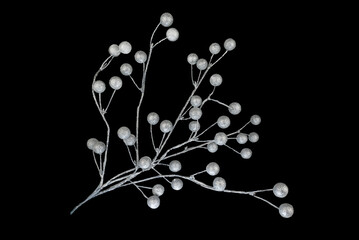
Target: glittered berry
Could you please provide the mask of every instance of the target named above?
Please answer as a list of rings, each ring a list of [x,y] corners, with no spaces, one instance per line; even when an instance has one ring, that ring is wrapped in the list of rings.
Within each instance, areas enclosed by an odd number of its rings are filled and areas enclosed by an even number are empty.
[[[115,90],[119,90],[122,86],[123,83],[122,82],[121,78],[117,76],[114,76],[110,78],[109,83],[110,87]]]
[[[177,29],[175,28],[169,28],[166,33],[166,36],[168,40],[172,42],[176,41],[179,37],[179,33]]]
[[[148,197],[147,201],[147,205],[152,209],[157,209],[160,205],[160,198],[158,196],[154,195],[149,197]]]
[[[153,112],[152,112],[148,114],[147,118],[147,122],[151,125],[156,125],[159,121],[159,115],[157,113]]]
[[[171,172],[176,172],[180,171],[182,167],[180,162],[178,160],[174,160],[169,163],[169,168]]]
[[[223,80],[222,76],[218,74],[213,74],[210,78],[210,84],[215,87],[216,87],[221,85]]]
[[[136,62],[141,64],[146,62],[147,58],[147,54],[143,51],[137,51],[134,56]]]
[[[197,121],[191,121],[189,124],[189,130],[192,132],[196,132],[200,130],[200,123]]]
[[[208,63],[207,60],[206,60],[202,58],[203,59],[199,59],[196,63],[197,68],[200,70],[204,70],[208,67]]]
[[[115,57],[119,56],[121,52],[120,51],[119,46],[117,44],[113,44],[109,47],[108,51],[111,56]]]
[[[249,141],[253,143],[257,142],[259,139],[259,135],[255,132],[251,132],[248,136]]]
[[[128,76],[132,74],[133,69],[131,65],[127,63],[125,63],[120,66],[120,70],[121,74],[125,75],[123,76]]]
[[[279,198],[283,198],[287,196],[289,190],[286,184],[280,182],[276,184],[275,184],[273,188],[273,192],[275,196]]]
[[[198,58],[197,54],[193,53],[192,53],[188,55],[187,60],[190,65],[195,65],[197,63],[198,59]]]
[[[256,115],[253,115],[250,120],[250,122],[254,125],[259,125],[261,122],[261,120],[260,116]]]
[[[171,131],[172,131],[173,125],[171,121],[167,120],[163,120],[160,124],[160,129],[163,133],[167,133]]]
[[[189,112],[189,117],[190,115],[191,119],[195,120],[199,120],[200,119],[202,115],[202,111],[201,109],[197,107],[192,107],[194,108],[191,108]]]
[[[100,80],[98,80],[94,82],[92,86],[93,91],[95,91],[96,93],[100,93],[99,94],[104,92],[106,88],[106,86],[104,82]]]
[[[231,38],[229,38],[225,40],[224,44],[224,48],[228,51],[233,51],[231,50],[235,49],[236,45],[236,41]]]
[[[218,149],[218,145],[214,142],[210,142],[212,143],[207,144],[207,150],[211,153],[215,153]]]
[[[132,146],[135,145],[136,139],[136,137],[132,134],[130,134],[130,136],[128,138],[124,139],[124,143],[128,146]]]
[[[244,159],[249,159],[252,155],[252,151],[248,148],[243,148],[240,153],[241,157]]]
[[[171,26],[174,20],[172,15],[170,13],[166,12],[167,13],[163,13],[160,18],[160,23],[162,26],[167,27]]]
[[[197,107],[201,106],[202,102],[202,98],[200,96],[196,95],[195,95],[191,97],[190,103],[193,107]]]
[[[93,150],[94,145],[99,141],[95,138],[91,138],[89,139],[88,139],[87,143],[87,147],[91,150]]]
[[[122,127],[120,127],[117,132],[118,137],[123,140],[129,138],[131,134],[131,133],[130,129],[124,126]]]
[[[210,53],[214,55],[218,54],[220,52],[221,48],[221,46],[217,43],[212,43],[209,48]]]
[[[218,132],[215,136],[214,140],[216,144],[221,146],[226,144],[226,143],[228,139],[227,135],[226,134],[222,132]]]
[[[171,183],[171,187],[175,190],[179,190],[183,188],[183,182],[182,180],[178,178],[174,178]]]
[[[122,41],[119,45],[119,49],[121,53],[125,54],[129,54],[131,52],[132,48],[131,44],[130,43],[126,41]]]
[[[140,159],[138,163],[138,166],[143,170],[148,170],[152,167],[151,166],[152,161],[150,157],[146,156],[145,156],[141,158]]]
[[[220,170],[220,169],[219,165],[215,162],[213,162],[209,163],[206,167],[206,171],[209,175],[214,176],[218,174]]]
[[[152,193],[157,196],[159,196],[163,195],[163,194],[165,190],[166,189],[162,186],[164,185],[159,184],[155,184],[157,185],[154,185],[152,189]]]
[[[224,191],[226,187],[226,181],[221,177],[216,177],[213,181],[213,188],[217,191]]]
[[[232,115],[236,115],[240,113],[241,111],[241,106],[238,102],[234,102],[230,104],[228,109],[229,111]]]
[[[230,121],[229,117],[225,116],[220,116],[217,121],[217,124],[220,128],[225,129],[229,127],[231,122]]]
[[[248,141],[248,137],[247,134],[241,133],[239,133],[236,138],[237,142],[240,144],[244,144]]]
[[[286,203],[279,205],[279,211],[280,215],[284,218],[290,218],[294,213],[294,209],[292,205],[287,203]]]
[[[98,154],[102,154],[106,149],[106,147],[105,143],[104,143],[101,141],[97,141],[93,146],[93,151]]]

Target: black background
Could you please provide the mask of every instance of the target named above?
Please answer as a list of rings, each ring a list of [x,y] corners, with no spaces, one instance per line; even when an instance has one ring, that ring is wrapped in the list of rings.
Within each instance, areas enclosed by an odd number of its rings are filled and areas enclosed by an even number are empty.
[[[18,212],[20,216],[32,219],[37,216],[38,226],[54,227],[54,233],[71,234],[76,229],[81,233],[115,233],[119,236],[140,236],[182,235],[186,237],[222,234],[223,239],[245,235],[284,236],[299,233],[316,225],[306,223],[309,218],[307,207],[313,198],[307,195],[309,179],[315,164],[315,145],[308,129],[319,116],[319,107],[323,104],[321,99],[315,103],[311,101],[317,85],[321,83],[316,73],[311,72],[315,65],[316,54],[309,51],[308,42],[313,40],[316,27],[307,28],[312,22],[311,7],[298,5],[278,5],[218,3],[194,4],[179,3],[175,4],[133,4],[117,2],[88,4],[80,6],[66,4],[51,4],[39,7],[38,12],[26,13],[21,25],[30,47],[21,62],[31,67],[25,71],[37,81],[29,86],[34,89],[20,105],[27,109],[26,103],[31,103],[32,112],[22,117],[27,120],[24,127],[32,133],[27,139],[29,146],[38,146],[43,152],[34,154],[35,164],[27,163],[22,169],[28,173],[27,168],[35,166],[36,170],[30,174],[29,200],[20,200],[22,208],[30,213]],[[284,199],[275,198],[271,192],[259,195],[278,205],[285,202],[291,203],[296,211],[291,219],[281,218],[277,210],[263,202],[249,196],[212,192],[189,182],[184,182],[184,188],[178,192],[171,189],[165,181],[152,181],[149,186],[159,182],[166,187],[165,193],[161,198],[161,206],[156,210],[149,209],[143,196],[133,187],[122,188],[89,201],[70,217],[70,210],[90,194],[98,184],[99,178],[90,153],[86,146],[87,139],[94,137],[105,141],[106,129],[92,99],[91,88],[93,75],[108,56],[108,46],[126,40],[132,44],[132,53],[115,58],[107,69],[99,74],[98,78],[106,82],[115,74],[122,77],[124,83],[123,88],[117,92],[107,114],[112,131],[110,145],[107,179],[131,167],[126,150],[115,134],[120,125],[135,129],[135,109],[140,95],[128,78],[121,76],[119,67],[124,62],[130,63],[134,69],[133,76],[138,83],[141,76],[141,66],[134,61],[133,54],[138,50],[148,51],[149,39],[163,12],[170,12],[174,18],[173,26],[179,30],[180,36],[177,42],[165,41],[155,48],[150,65],[142,115],[141,154],[152,155],[148,127],[144,120],[148,112],[155,111],[164,119],[174,121],[191,91],[190,69],[186,59],[188,54],[193,52],[209,60],[208,46],[215,41],[221,44],[230,37],[236,40],[237,48],[225,56],[208,74],[218,73],[223,76],[224,82],[216,91],[214,97],[228,104],[237,100],[242,106],[242,111],[239,115],[231,117],[233,131],[245,124],[254,113],[263,117],[260,126],[249,126],[247,132],[256,131],[261,138],[257,144],[247,144],[253,151],[253,157],[247,161],[224,147],[213,155],[204,150],[197,150],[180,157],[184,176],[202,170],[209,161],[217,161],[221,167],[220,176],[227,180],[227,188],[237,190],[253,190],[271,188],[276,182],[285,182],[289,187],[289,195]],[[204,108],[202,128],[214,122],[218,116],[229,113],[225,108],[209,102]],[[169,143],[175,144],[188,134],[186,123],[173,134],[173,138]],[[211,90],[207,79],[199,91],[203,99]],[[163,38],[167,29],[160,26],[155,36],[155,42]],[[111,92],[109,86],[103,97],[106,104]],[[211,184],[212,178],[204,176],[200,179]],[[240,150],[240,146],[233,140],[230,145]],[[205,136],[212,137],[217,131],[211,131]],[[33,139],[38,136],[42,138],[40,143]],[[161,134],[157,131],[155,137],[158,141]],[[317,215],[310,215],[311,220],[316,219]],[[38,227],[31,230],[37,233]]]

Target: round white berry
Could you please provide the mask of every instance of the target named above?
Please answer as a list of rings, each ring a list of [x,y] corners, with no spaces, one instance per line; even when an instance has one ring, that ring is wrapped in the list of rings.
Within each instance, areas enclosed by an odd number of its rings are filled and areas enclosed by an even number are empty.
[[[119,56],[121,52],[120,51],[119,46],[117,44],[113,44],[109,47],[108,51],[111,56],[115,57]]]
[[[233,51],[231,50],[235,49],[236,45],[236,41],[231,38],[229,38],[225,40],[224,44],[224,48],[228,51]]]
[[[240,113],[241,111],[241,106],[238,102],[234,102],[230,104],[228,109],[229,111],[232,115],[236,115]]]
[[[192,95],[190,102],[193,107],[197,107],[201,106],[202,102],[202,98],[200,96],[196,95],[194,95],[193,97]]]
[[[237,142],[240,144],[245,144],[248,140],[247,134],[241,133],[239,133],[236,138]]]
[[[148,123],[151,125],[156,125],[159,121],[159,115],[157,113],[153,112],[152,112],[148,114],[147,119]]]
[[[128,138],[124,139],[124,143],[128,146],[132,146],[134,145],[136,141],[136,138],[132,133]]]
[[[89,139],[88,139],[87,143],[87,147],[91,150],[93,150],[94,145],[99,141],[95,138],[91,138]]]
[[[162,26],[167,27],[171,26],[174,20],[172,15],[170,13],[166,12],[167,13],[163,13],[160,18],[160,23]]]
[[[199,59],[196,63],[197,68],[200,70],[204,70],[208,67],[208,63],[207,60],[206,60],[202,58],[203,59]]]
[[[201,109],[197,107],[192,107],[194,108],[191,108],[189,112],[189,117],[190,115],[191,119],[195,120],[199,120],[200,119],[202,115],[202,111]]]
[[[226,144],[226,143],[228,139],[227,135],[226,134],[222,132],[218,132],[215,136],[214,140],[216,144],[221,146]]]
[[[221,177],[216,177],[213,181],[213,188],[217,191],[224,191],[226,187],[226,181]]]
[[[220,116],[217,121],[217,124],[220,128],[225,129],[229,127],[231,122],[230,121],[229,117],[225,116]]]
[[[131,133],[130,129],[124,126],[122,127],[120,127],[117,132],[118,137],[123,140],[129,138],[131,134]]]
[[[259,139],[259,135],[255,132],[251,132],[248,136],[249,141],[253,143],[257,142]]]
[[[273,188],[273,192],[275,196],[279,198],[283,198],[287,196],[289,190],[286,184],[280,182],[280,183],[275,184]]]
[[[176,41],[179,37],[179,33],[177,29],[175,28],[169,28],[166,33],[166,36],[168,40],[172,42]]]
[[[219,173],[220,169],[219,165],[215,162],[213,162],[209,163],[206,167],[206,171],[209,175],[214,176],[215,176]]]
[[[148,197],[147,201],[147,205],[152,209],[157,209],[160,205],[160,198],[158,196],[154,195],[149,197]]]
[[[259,125],[261,122],[261,120],[260,116],[256,115],[253,115],[250,120],[250,122],[254,125]]]
[[[106,147],[105,143],[104,143],[101,141],[97,141],[93,146],[93,151],[98,154],[102,154],[105,151]]]
[[[121,53],[125,54],[129,54],[131,52],[132,48],[131,44],[130,43],[126,41],[122,41],[119,45],[119,49]]]
[[[130,64],[126,63],[122,64],[120,67],[120,71],[124,76],[128,76],[131,75],[131,74],[133,70],[132,66]]]
[[[294,213],[294,209],[292,205],[287,203],[286,203],[279,205],[279,211],[280,215],[284,218],[290,218]]]
[[[138,163],[138,166],[143,170],[147,170],[151,168],[151,165],[152,161],[150,157],[146,156],[145,156],[141,158],[140,159]]]
[[[210,84],[215,87],[216,87],[221,85],[223,80],[222,76],[218,74],[213,74],[210,78]]]
[[[98,80],[94,82],[92,86],[93,91],[95,91],[96,93],[100,93],[99,94],[104,92],[106,88],[106,86],[104,82],[100,80]]]
[[[176,172],[180,171],[182,167],[180,162],[178,160],[174,160],[169,163],[169,168],[171,172]]]
[[[212,143],[207,144],[207,150],[211,153],[215,153],[218,149],[218,145],[214,142],[210,142]]]
[[[187,60],[190,65],[193,65],[197,63],[198,59],[198,58],[197,54],[193,53],[192,53],[188,55]]]
[[[162,186],[164,185],[159,184],[155,184],[157,185],[154,185],[152,189],[152,193],[157,196],[159,196],[163,195],[163,194],[165,190],[166,189]]]
[[[137,51],[134,56],[136,62],[141,64],[146,62],[147,58],[147,54],[143,51]]]
[[[122,82],[121,78],[117,76],[114,76],[110,78],[109,84],[111,88],[115,90],[119,90],[121,88],[123,83]]]
[[[218,54],[220,52],[221,48],[221,46],[217,43],[212,43],[209,48],[210,53],[214,55]]]
[[[175,190],[179,190],[182,189],[183,185],[183,181],[182,180],[178,178],[174,178],[171,183],[171,187]]]
[[[167,133],[171,131],[173,127],[173,123],[172,125],[171,121],[167,120],[163,120],[160,124],[160,129],[163,133]]]
[[[252,151],[248,148],[243,148],[240,153],[241,157],[244,159],[249,159],[252,155]]]
[[[197,121],[191,121],[189,124],[189,129],[191,132],[195,132],[199,131],[200,127],[200,123]]]

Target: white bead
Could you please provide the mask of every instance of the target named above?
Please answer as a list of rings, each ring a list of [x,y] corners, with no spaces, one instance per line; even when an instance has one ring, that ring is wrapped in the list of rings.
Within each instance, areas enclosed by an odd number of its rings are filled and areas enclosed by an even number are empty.
[[[153,194],[157,196],[159,196],[163,195],[163,194],[165,190],[166,189],[162,186],[164,185],[159,184],[155,184],[157,185],[153,186],[152,191]]]
[[[213,188],[217,191],[224,191],[226,187],[226,181],[221,177],[216,177],[213,182]]]
[[[236,115],[240,113],[241,111],[241,106],[238,102],[234,102],[230,104],[228,109],[229,111],[232,115]]]
[[[171,172],[176,172],[180,171],[182,167],[180,162],[178,160],[174,160],[169,163],[169,168]]]
[[[138,165],[142,170],[147,170],[151,168],[151,165],[152,161],[150,157],[146,156],[143,157],[139,160]]]
[[[121,52],[120,51],[119,46],[117,44],[113,44],[109,47],[108,51],[111,56],[115,57],[119,56]]]
[[[231,50],[235,49],[236,45],[236,41],[231,38],[229,38],[225,40],[224,44],[224,48],[228,51],[233,51]]]
[[[196,63],[197,68],[200,70],[204,70],[208,67],[208,63],[207,60],[206,60],[202,58],[203,59],[199,59]]]
[[[131,134],[131,133],[130,129],[124,126],[122,127],[120,127],[117,132],[118,137],[123,140],[129,138]]]
[[[279,211],[280,215],[284,218],[290,218],[294,213],[294,209],[292,205],[287,203],[286,203],[279,205]]]
[[[226,144],[226,143],[228,139],[227,135],[226,134],[222,132],[218,132],[215,136],[214,140],[216,144],[221,146]]]
[[[209,175],[214,176],[218,174],[220,170],[220,169],[219,165],[215,162],[213,162],[209,163],[206,167],[206,171]]]
[[[88,139],[87,143],[87,147],[91,150],[93,150],[94,145],[99,141],[95,138],[91,138],[89,139]]]
[[[202,114],[202,110],[200,108],[194,107],[192,108],[191,108],[189,112],[189,117],[190,115],[191,119],[195,120],[199,120],[201,118]]]
[[[243,148],[240,153],[241,157],[244,159],[249,159],[252,155],[252,151],[248,148]]]
[[[256,115],[253,115],[250,120],[250,122],[254,125],[259,125],[261,122],[261,120],[260,116]]]
[[[106,86],[104,82],[100,80],[98,80],[94,82],[92,86],[93,91],[95,91],[96,93],[100,93],[99,94],[104,92],[106,88]]]
[[[197,63],[198,59],[198,58],[197,54],[193,53],[192,53],[188,55],[187,60],[190,65],[193,65]]]
[[[220,128],[225,129],[229,127],[231,122],[230,121],[229,117],[225,116],[220,116],[217,121],[217,124]]]
[[[147,201],[147,205],[152,209],[157,209],[160,205],[160,198],[158,196],[154,195],[149,197],[148,197]]]
[[[248,141],[248,137],[247,134],[241,133],[239,133],[236,138],[237,142],[240,144],[244,144]]]
[[[167,13],[163,13],[160,18],[160,23],[162,26],[167,27],[171,26],[174,20],[172,15],[170,13],[166,12]]]
[[[257,142],[259,139],[259,135],[255,132],[251,132],[248,137],[249,141],[253,143]]]
[[[289,190],[286,184],[280,182],[280,183],[275,184],[273,188],[273,192],[275,196],[279,198],[283,198],[287,196]]]
[[[193,107],[197,107],[201,106],[202,102],[202,98],[200,96],[196,95],[194,95],[193,97],[192,95],[190,102]]]
[[[183,188],[183,182],[182,180],[178,178],[174,178],[171,183],[171,187],[175,190],[179,190]]]
[[[171,131],[173,127],[173,124],[168,120],[163,120],[160,124],[160,129],[163,133],[167,133]]]
[[[177,29],[175,28],[169,28],[166,33],[166,36],[168,40],[172,42],[176,41],[179,37],[179,33]]]
[[[101,142],[102,141],[98,141],[94,144],[93,149],[93,151],[98,154],[102,154],[105,151],[106,147],[105,143]]]
[[[146,62],[147,58],[147,54],[143,51],[137,51],[134,56],[136,62],[141,64]]]
[[[159,121],[159,115],[157,113],[153,112],[152,112],[148,114],[147,119],[148,123],[151,125],[156,125]]]
[[[136,138],[132,133],[128,138],[124,139],[124,143],[128,146],[132,146],[134,145],[136,141]]]
[[[215,153],[218,149],[218,145],[216,143],[212,142],[207,145],[207,150],[211,153]]]
[[[122,86],[123,84],[121,78],[117,76],[114,76],[110,78],[109,84],[111,88],[115,90],[119,90]]]
[[[125,54],[129,54],[131,52],[132,48],[131,44],[130,43],[126,41],[122,41],[119,45],[119,49],[121,53]]]
[[[189,130],[192,132],[196,132],[200,130],[200,123],[197,121],[191,121],[189,124]]]
[[[125,76],[127,76],[131,75],[131,74],[133,70],[131,65],[127,63],[123,63],[125,64],[122,64],[120,68],[120,72]]]
[[[218,74],[213,74],[210,78],[210,83],[211,85],[216,87],[221,85],[223,80],[222,76]]]
[[[217,43],[212,43],[209,48],[210,53],[214,55],[218,54],[220,52],[221,48],[221,46]]]

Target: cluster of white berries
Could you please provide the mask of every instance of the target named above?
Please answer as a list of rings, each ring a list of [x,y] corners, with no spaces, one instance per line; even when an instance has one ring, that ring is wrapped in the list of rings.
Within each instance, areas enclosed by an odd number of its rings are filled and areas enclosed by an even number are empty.
[[[90,138],[87,142],[87,147],[95,153],[100,155],[106,150],[106,146],[104,142],[100,141],[95,138]]]
[[[289,190],[286,184],[280,182],[276,184],[275,185],[273,188],[273,192],[275,196],[279,198],[283,198],[287,196]],[[282,217],[286,218],[290,218],[294,213],[294,209],[292,205],[288,203],[284,203],[279,206],[279,212]]]
[[[135,145],[136,139],[135,135],[133,135],[128,127],[123,126],[118,129],[117,134],[120,139],[122,139],[127,146],[131,146]]]

